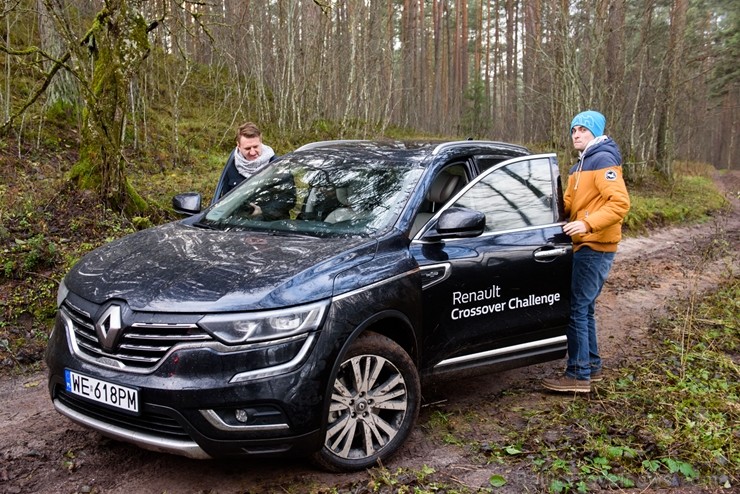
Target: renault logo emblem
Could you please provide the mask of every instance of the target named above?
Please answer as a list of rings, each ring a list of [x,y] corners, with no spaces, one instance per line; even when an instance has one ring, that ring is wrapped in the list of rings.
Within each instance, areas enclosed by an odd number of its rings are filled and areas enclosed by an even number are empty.
[[[99,342],[102,348],[107,351],[112,351],[116,344],[122,329],[121,308],[119,305],[110,305],[99,318],[95,324],[95,328]]]

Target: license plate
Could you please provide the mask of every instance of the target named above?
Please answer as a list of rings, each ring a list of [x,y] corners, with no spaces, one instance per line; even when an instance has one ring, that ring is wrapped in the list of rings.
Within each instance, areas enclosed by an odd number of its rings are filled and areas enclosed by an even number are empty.
[[[131,412],[139,413],[139,407],[138,390],[111,383],[77,373],[66,369],[65,374],[66,391],[96,402],[104,404]]]

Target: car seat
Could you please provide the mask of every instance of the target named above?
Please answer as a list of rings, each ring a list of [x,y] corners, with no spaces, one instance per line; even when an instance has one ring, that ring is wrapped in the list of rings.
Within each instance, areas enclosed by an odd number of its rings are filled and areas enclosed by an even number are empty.
[[[431,219],[441,206],[445,204],[461,187],[463,184],[460,176],[451,174],[443,171],[435,179],[425,197],[429,204],[428,211],[419,212],[416,216],[409,236],[413,237],[421,228],[425,224]]]
[[[328,223],[335,223],[352,219],[356,216],[356,212],[352,207],[352,200],[356,197],[350,185],[342,187],[338,187],[335,189],[336,193],[336,198],[341,205],[341,207],[335,209],[327,215],[324,221]]]

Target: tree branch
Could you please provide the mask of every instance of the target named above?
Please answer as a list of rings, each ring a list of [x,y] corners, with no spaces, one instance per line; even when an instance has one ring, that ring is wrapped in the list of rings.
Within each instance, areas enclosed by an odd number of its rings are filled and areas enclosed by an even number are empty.
[[[330,4],[329,3],[325,3],[319,0],[313,0],[313,1],[321,10],[324,15],[328,15],[330,12],[332,8]]]
[[[313,4],[314,3],[319,6],[320,10],[321,8],[321,13],[328,16],[331,11],[331,5],[327,2],[323,2],[319,0],[313,0]]]
[[[30,95],[25,104],[5,121],[0,129],[0,136],[5,136],[15,120],[25,112],[25,110],[35,103],[38,99],[46,90],[51,83],[53,78],[60,69],[63,68],[71,56],[70,52],[66,52],[60,60],[56,60],[54,65],[48,73],[44,82],[34,93]],[[43,51],[37,49],[39,53]],[[49,59],[53,59],[47,55],[46,55]]]

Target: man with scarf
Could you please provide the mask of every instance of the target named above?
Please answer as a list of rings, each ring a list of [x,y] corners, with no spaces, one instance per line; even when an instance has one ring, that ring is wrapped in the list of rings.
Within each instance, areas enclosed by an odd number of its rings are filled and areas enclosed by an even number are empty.
[[[236,147],[230,156],[221,177],[216,191],[214,195],[214,202],[238,185],[244,180],[258,173],[267,167],[276,157],[274,150],[269,146],[262,143],[261,131],[252,121],[243,124],[238,128],[236,138]]]
[[[580,113],[572,120],[570,128],[573,145],[580,155],[578,162],[570,169],[566,191],[564,195],[565,213],[569,220],[562,230],[572,238],[573,248],[570,319],[567,331],[567,364],[564,375],[553,379],[545,379],[542,384],[547,389],[560,392],[587,393],[591,391],[591,383],[602,380],[602,362],[599,354],[594,313],[596,300],[610,271],[621,236],[622,222],[630,207],[630,200],[622,175],[622,157],[617,144],[603,133],[607,121],[601,113],[589,110]]]

